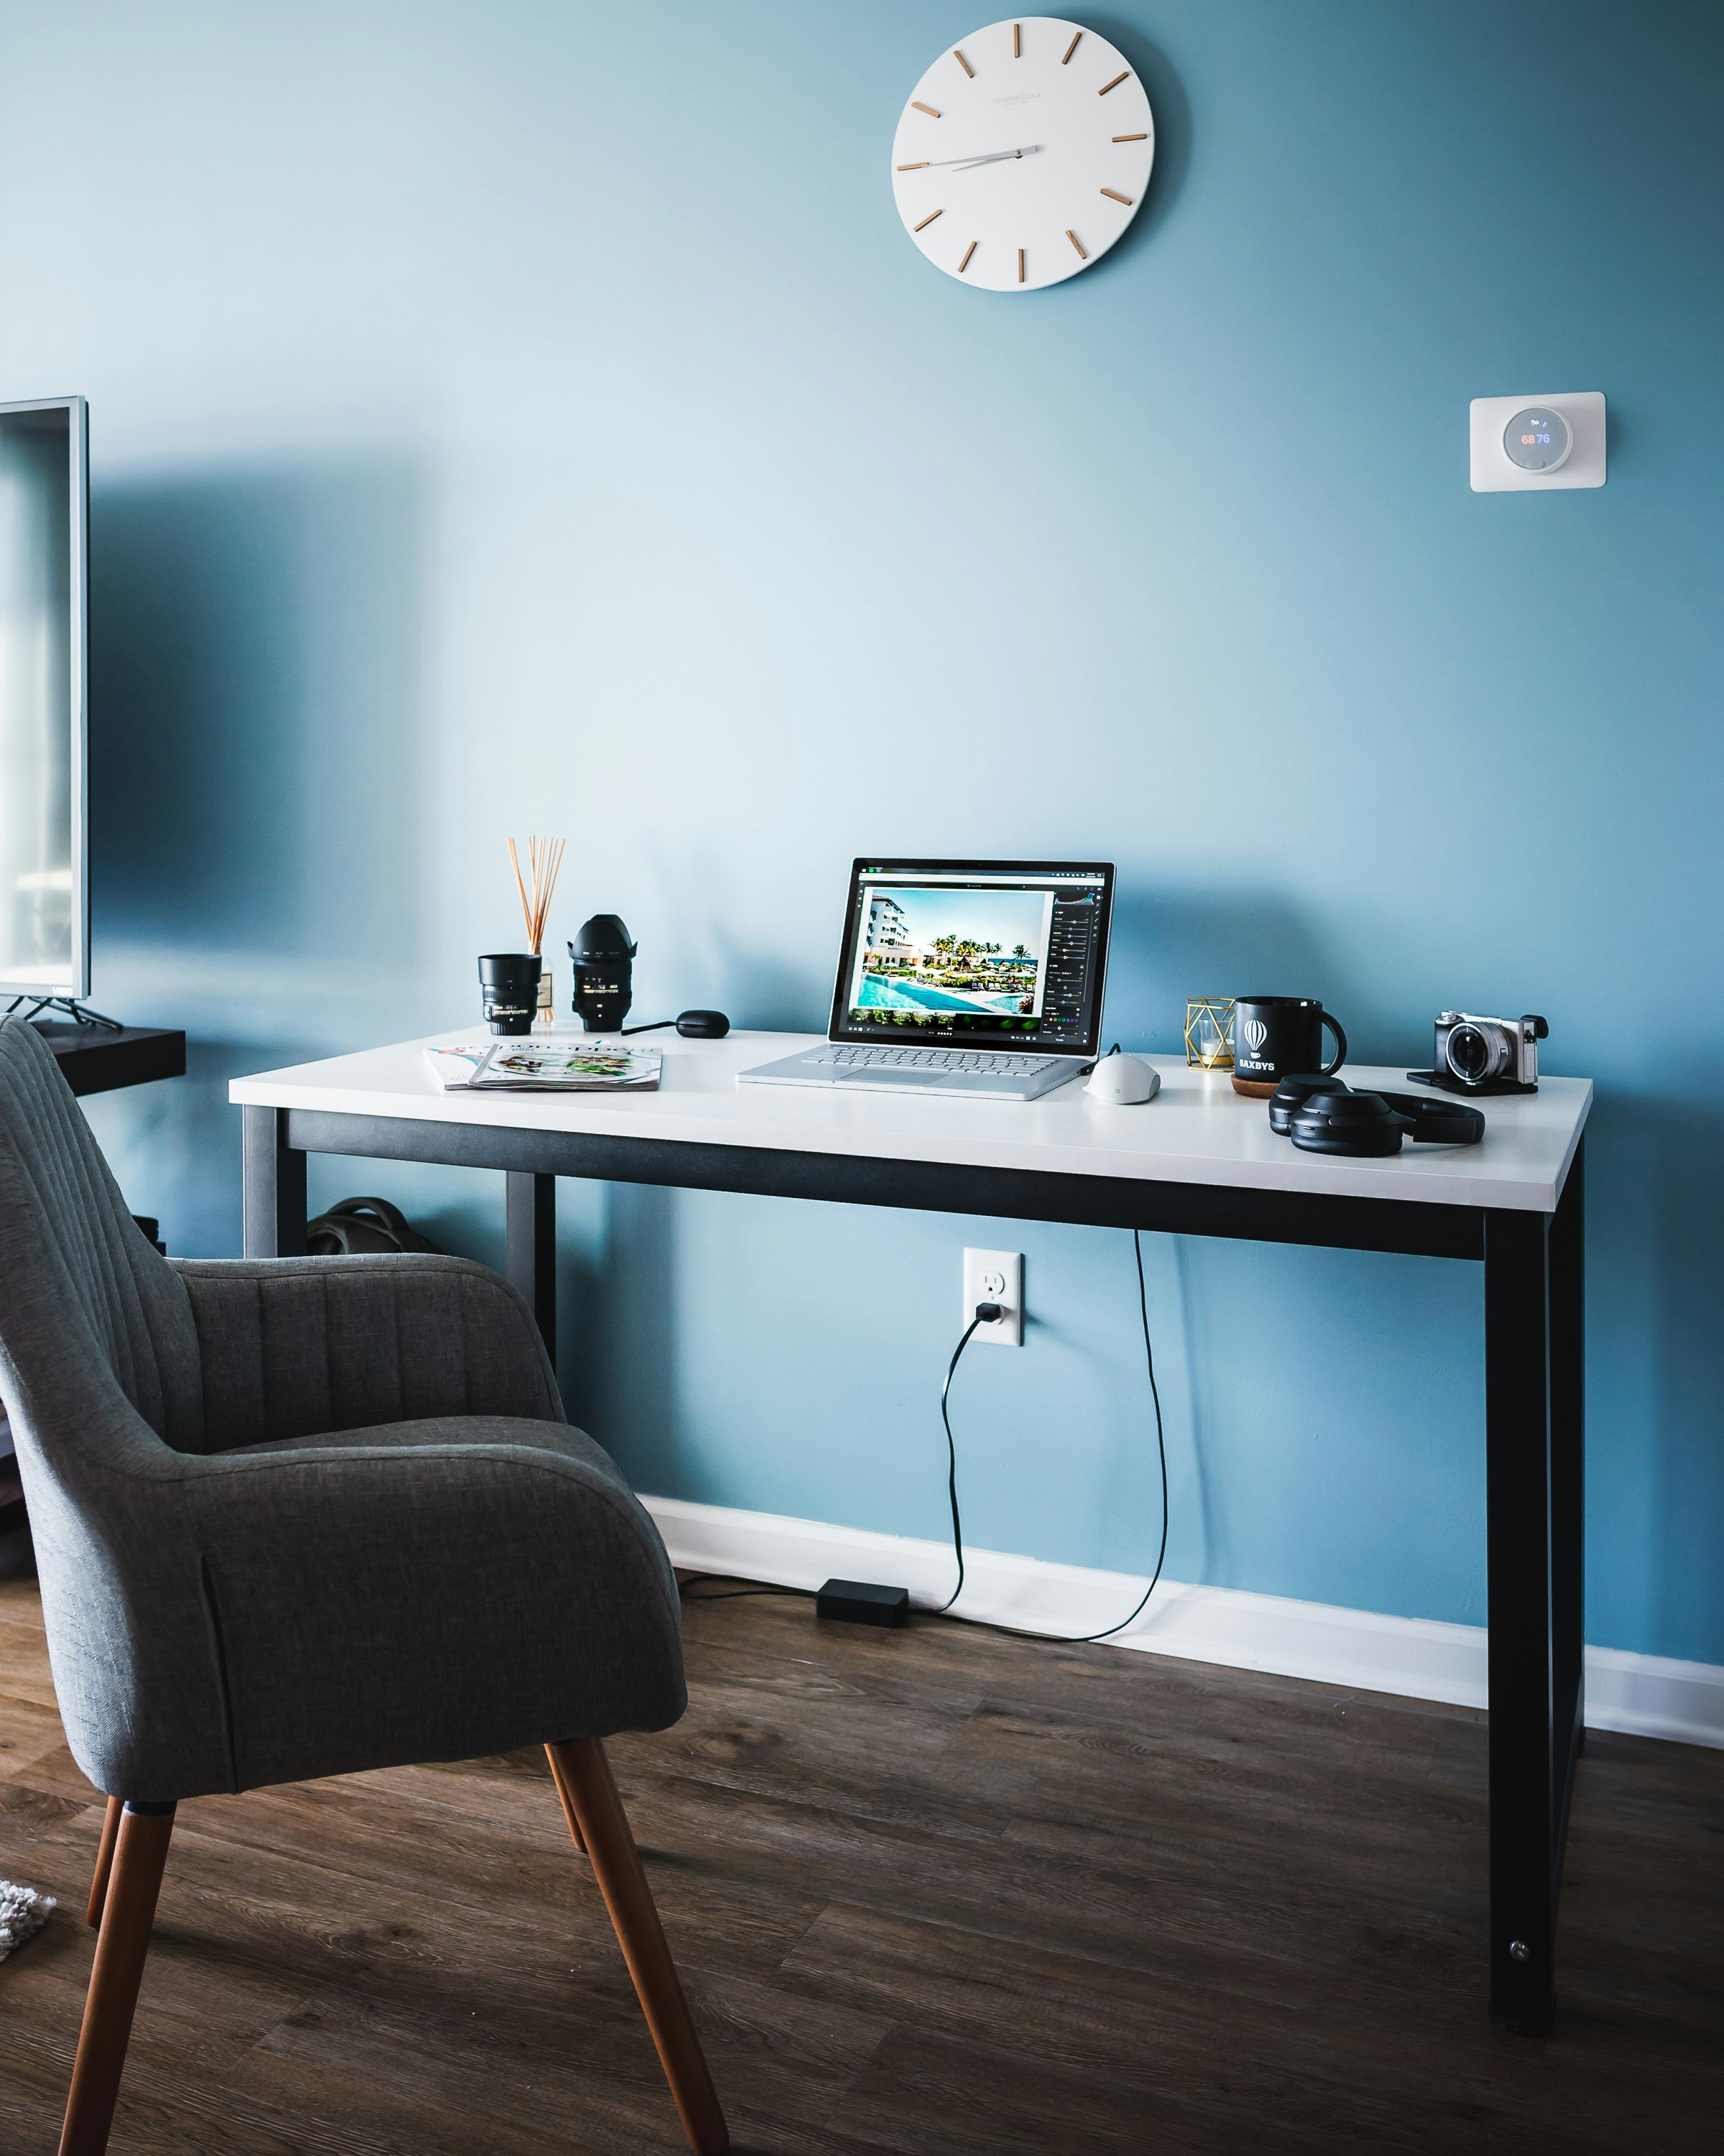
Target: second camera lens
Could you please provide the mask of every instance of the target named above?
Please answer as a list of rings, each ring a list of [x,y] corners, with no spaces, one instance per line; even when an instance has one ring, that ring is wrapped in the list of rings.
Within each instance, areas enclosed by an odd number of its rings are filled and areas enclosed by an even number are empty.
[[[1464,1025],[1457,1027],[1449,1034],[1447,1047],[1447,1059],[1455,1075],[1475,1082],[1490,1075],[1492,1063],[1491,1045],[1477,1026]]]

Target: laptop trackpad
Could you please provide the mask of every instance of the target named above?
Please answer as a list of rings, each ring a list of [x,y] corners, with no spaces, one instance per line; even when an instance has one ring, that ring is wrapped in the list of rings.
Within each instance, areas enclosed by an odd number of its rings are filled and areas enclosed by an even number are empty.
[[[921,1091],[945,1090],[972,1092],[984,1089],[1018,1090],[1024,1082],[1000,1074],[870,1066],[845,1070],[840,1083],[850,1083],[870,1090],[899,1087]]]

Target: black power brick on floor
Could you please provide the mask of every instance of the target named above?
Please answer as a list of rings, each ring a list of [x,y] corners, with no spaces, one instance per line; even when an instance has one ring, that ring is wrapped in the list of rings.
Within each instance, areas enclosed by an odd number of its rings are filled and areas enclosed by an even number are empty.
[[[903,1623],[911,1608],[907,1588],[830,1578],[817,1591],[814,1610],[818,1618],[836,1620],[881,1628],[892,1628]]]

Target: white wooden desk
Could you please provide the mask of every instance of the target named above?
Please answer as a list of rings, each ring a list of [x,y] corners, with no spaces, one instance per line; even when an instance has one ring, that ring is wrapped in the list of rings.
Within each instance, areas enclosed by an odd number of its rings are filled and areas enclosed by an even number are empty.
[[[1301,1153],[1270,1131],[1265,1104],[1234,1095],[1228,1081],[1162,1058],[1159,1099],[1126,1109],[1090,1101],[1077,1082],[1030,1104],[736,1084],[736,1071],[809,1045],[811,1036],[739,1032],[711,1043],[661,1034],[664,1081],[657,1093],[539,1097],[441,1092],[414,1041],[233,1081],[245,1119],[245,1251],[256,1257],[304,1251],[306,1154],[312,1152],[499,1168],[507,1176],[507,1268],[554,1342],[555,1178],[562,1176],[1470,1260],[1485,1265],[1491,1730],[1490,2011],[1506,2025],[1535,2035],[1549,2030],[1554,2002],[1554,1932],[1573,1766],[1583,1738],[1583,1132],[1593,1093],[1588,1081],[1547,1078],[1536,1096],[1486,1100],[1485,1140],[1470,1148],[1408,1147],[1390,1160],[1349,1160]],[[1348,1066],[1350,1082],[1408,1091],[1403,1071]]]

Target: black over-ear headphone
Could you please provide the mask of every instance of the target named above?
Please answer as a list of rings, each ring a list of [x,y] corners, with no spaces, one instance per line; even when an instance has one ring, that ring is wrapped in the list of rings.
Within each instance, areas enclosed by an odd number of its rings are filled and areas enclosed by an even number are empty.
[[[1398,1154],[1404,1137],[1416,1143],[1461,1145],[1478,1143],[1485,1132],[1485,1119],[1481,1111],[1455,1101],[1374,1091],[1354,1091],[1336,1077],[1316,1075],[1290,1075],[1281,1081],[1268,1106],[1271,1128],[1301,1149],[1330,1155],[1378,1158]]]

